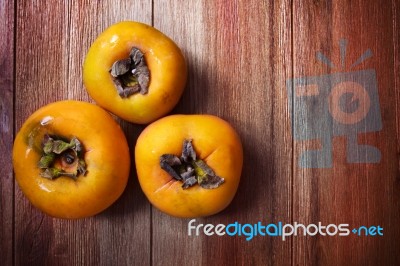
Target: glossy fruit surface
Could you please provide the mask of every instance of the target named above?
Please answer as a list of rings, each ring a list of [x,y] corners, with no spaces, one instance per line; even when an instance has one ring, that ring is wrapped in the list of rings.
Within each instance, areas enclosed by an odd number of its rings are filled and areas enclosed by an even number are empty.
[[[163,116],[173,109],[179,100],[185,87],[187,76],[187,66],[181,50],[171,39],[153,27],[139,22],[125,21],[113,25],[104,31],[94,42],[90,48],[85,59],[83,70],[83,80],[86,88],[90,95],[99,105],[125,120],[135,123],[147,124]],[[147,94],[135,93],[125,98],[120,96],[110,70],[116,61],[128,59],[133,48],[137,48],[143,53],[144,61],[147,65],[149,72],[149,85]]]
[[[130,164],[129,148],[124,134],[120,127],[108,113],[96,105],[77,101],[61,101],[44,106],[32,114],[25,122],[16,136],[13,149],[13,163],[16,180],[23,193],[34,206],[53,217],[66,218],[80,218],[94,215],[104,210],[119,198],[126,186],[129,174]],[[61,146],[60,142],[72,146],[59,154],[54,153]],[[44,163],[46,156],[54,156],[50,163]],[[53,174],[63,172],[60,176]],[[79,171],[79,167],[85,170]]]
[[[163,118],[149,125],[139,136],[135,149],[135,157],[137,173],[140,184],[146,196],[153,205],[167,214],[178,217],[197,217],[208,216],[219,212],[228,206],[237,191],[240,179],[243,161],[243,153],[240,138],[234,129],[225,121],[215,116],[207,115],[172,115]],[[206,189],[198,185],[193,186],[186,189],[182,189],[182,181],[178,181],[160,167],[160,157],[164,154],[173,154],[179,157],[182,152],[182,143],[186,140],[191,140],[198,159],[202,160],[219,176],[225,180],[218,188]]]

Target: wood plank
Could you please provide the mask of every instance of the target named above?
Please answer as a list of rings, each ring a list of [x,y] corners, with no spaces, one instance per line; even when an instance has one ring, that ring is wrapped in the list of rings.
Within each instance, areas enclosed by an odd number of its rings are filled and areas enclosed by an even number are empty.
[[[17,71],[16,92],[16,128],[19,129],[25,119],[35,110],[44,104],[63,99],[76,99],[91,101],[82,84],[82,64],[88,48],[100,32],[113,23],[122,20],[136,20],[151,23],[151,1],[95,1],[65,1],[49,4],[45,1],[34,2],[20,1],[17,5],[17,47],[16,64]],[[150,212],[149,205],[141,192],[132,167],[131,179],[123,196],[111,207],[96,217],[74,221],[69,221],[51,218],[34,209],[23,196],[18,187],[16,189],[15,244],[16,264],[21,265],[31,264],[68,265],[108,265],[112,264],[123,265],[148,264],[150,260]],[[121,121],[122,126],[132,148],[140,128]]]
[[[232,123],[242,138],[245,154],[245,162],[238,194],[227,210],[211,217],[197,219],[196,223],[265,223],[289,222],[334,224],[349,223],[352,228],[363,225],[381,225],[384,229],[384,237],[358,237],[352,234],[348,237],[296,236],[283,241],[278,237],[258,236],[247,242],[244,237],[187,236],[188,219],[176,219],[161,213],[150,206],[140,189],[133,165],[130,182],[124,194],[112,207],[96,217],[75,221],[52,219],[33,208],[14,184],[10,156],[0,156],[0,199],[0,259],[6,265],[44,264],[53,265],[254,265],[365,264],[400,265],[400,257],[396,255],[400,247],[400,167],[399,163],[400,145],[400,47],[399,43],[400,5],[396,0],[384,5],[376,1],[255,1],[135,1],[56,1],[50,5],[45,1],[18,1],[14,10],[14,1],[0,1],[0,32],[4,33],[0,41],[0,150],[11,155],[13,135],[32,112],[44,104],[63,99],[78,99],[92,102],[82,84],[82,62],[89,46],[99,33],[112,23],[125,19],[141,21],[155,26],[175,40],[182,49],[189,65],[189,79],[185,94],[173,113],[206,113],[218,115]],[[315,100],[307,105],[315,112],[310,114],[303,110],[292,110],[302,107],[295,90],[285,82],[298,78],[314,76],[314,83],[325,74],[338,75],[305,92],[311,95],[323,87],[341,83],[356,76],[360,79],[369,78],[370,92],[375,88],[370,81],[375,79],[379,98],[379,115],[372,116],[369,123],[358,129],[358,143],[376,146],[382,155],[379,163],[347,163],[348,154],[368,156],[361,146],[347,152],[348,132],[332,122],[326,106]],[[319,140],[299,140],[291,131],[292,119],[303,130],[323,132],[316,137],[333,135],[331,167],[310,169],[299,167],[300,157],[304,151],[321,147]],[[132,154],[136,139],[143,127],[119,120],[127,136]],[[373,56],[350,70],[352,64],[369,48]],[[332,69],[315,57],[319,50],[337,67]],[[341,38],[347,40],[346,57],[342,69],[340,47]],[[382,128],[364,132],[366,127],[379,124],[382,120]],[[314,124],[304,125],[304,117],[312,114]],[[357,75],[368,69],[375,69],[375,74]],[[16,37],[12,30],[16,11]],[[14,96],[13,59],[16,72]],[[372,103],[376,105],[377,96],[371,96]],[[16,42],[15,59],[13,45],[15,37]],[[327,158],[319,156],[316,162]]]
[[[246,223],[291,221],[291,148],[290,127],[285,86],[286,76],[291,76],[291,35],[290,4],[286,1],[270,1],[261,4],[257,1],[226,1],[215,3],[207,2],[197,3],[165,1],[154,1],[154,26],[173,38],[182,49],[189,64],[189,82],[180,103],[174,113],[207,113],[217,115],[229,121],[238,131],[243,141],[245,156],[245,162],[239,191],[231,205],[223,212],[214,216],[196,220],[196,223],[227,224],[235,222]],[[172,219],[154,209],[153,214],[153,265],[174,265],[178,263],[186,265],[220,265],[269,264],[288,265],[291,261],[290,242],[282,242],[279,238],[265,237],[257,237],[248,242],[243,237],[208,237],[204,236],[188,237],[187,232],[188,220]]]
[[[299,237],[293,238],[293,265],[359,265],[368,264],[395,265],[399,264],[399,257],[395,255],[400,246],[399,183],[398,155],[396,153],[396,116],[395,88],[393,39],[395,35],[392,22],[393,14],[391,6],[382,4],[377,1],[293,1],[293,16],[294,70],[294,78],[318,76],[306,82],[318,84],[318,95],[302,97],[293,93],[295,127],[300,125],[299,134],[309,131],[310,135],[303,135],[303,142],[299,139],[295,140],[293,212],[294,221],[306,224],[321,222],[326,225],[348,223],[351,231],[354,227],[379,225],[384,228],[384,236],[364,236],[358,237],[352,233],[349,237],[329,236]],[[338,84],[348,81],[357,81],[368,91],[372,108],[380,105],[380,112],[368,117],[367,123],[353,121],[349,126],[343,126],[331,119],[328,112],[329,90],[337,89]],[[300,156],[306,150],[321,148],[323,145],[328,153],[318,155],[316,162],[326,162],[325,168],[303,168],[298,165],[301,161]],[[382,155],[379,163],[363,163],[370,153],[358,145],[347,151],[347,145],[353,141],[347,136],[358,134],[358,143],[372,145],[379,149]],[[352,68],[352,64],[369,48],[373,56]],[[347,39],[346,57],[343,66],[341,62],[340,39]],[[334,64],[323,63],[315,57],[319,50]],[[362,155],[354,160],[359,163],[348,163],[348,158]],[[308,153],[304,162],[311,162],[312,155]],[[312,123],[305,123],[307,116],[312,116]],[[363,71],[374,68],[376,75]],[[356,108],[367,110],[366,104]],[[329,164],[329,154],[332,154],[332,164]],[[360,96],[359,101],[363,100],[366,96]],[[377,89],[379,97],[373,92]],[[382,130],[378,125],[382,121]],[[311,132],[320,132],[312,136]],[[323,138],[327,141],[321,144]],[[377,86],[373,82],[376,78]],[[344,111],[350,113],[356,111]]]
[[[396,107],[397,129],[397,153],[399,165],[398,166],[400,173],[400,75],[397,74],[400,73],[400,29],[399,31],[400,25],[400,3],[395,0],[392,1],[393,19],[393,40],[394,52],[393,59],[394,65],[393,72],[395,84],[394,88],[396,92]],[[397,180],[400,181],[400,174],[398,174]],[[400,211],[400,207],[396,208]]]
[[[0,150],[2,154],[0,157],[0,211],[1,215],[0,222],[0,261],[5,265],[11,265],[13,261],[13,217],[14,197],[13,190],[14,186],[12,165],[11,158],[13,140],[14,126],[13,122],[14,110],[13,90],[14,82],[14,1],[0,1],[0,31],[2,34],[2,38],[0,38]]]
[[[185,57],[188,67],[188,82],[182,98],[173,112],[178,113],[194,113],[198,105],[207,101],[201,95],[209,89],[208,81],[207,77],[212,74],[207,68],[204,54],[201,49],[206,49],[204,42],[204,29],[202,26],[202,18],[201,14],[203,9],[201,1],[162,1],[153,1],[154,18],[153,16],[154,27],[158,29],[174,40],[181,49]],[[152,265],[199,265],[203,260],[202,248],[203,238],[199,236],[189,239],[187,233],[187,224],[190,219],[184,219],[174,218],[162,213],[152,206]],[[198,85],[203,91],[197,91],[193,89]],[[204,219],[197,219],[199,223],[204,222]]]

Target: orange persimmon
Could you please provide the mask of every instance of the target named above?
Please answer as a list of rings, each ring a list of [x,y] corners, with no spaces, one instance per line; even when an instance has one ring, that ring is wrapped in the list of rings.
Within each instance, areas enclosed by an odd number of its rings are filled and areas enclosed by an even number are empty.
[[[209,115],[171,115],[156,121],[151,124],[142,132],[137,141],[135,149],[135,159],[138,178],[142,189],[149,200],[156,208],[170,215],[178,217],[199,217],[208,216],[219,212],[228,206],[237,191],[240,179],[243,161],[243,151],[239,136],[229,123],[215,116]]]
[[[13,163],[16,181],[23,193],[34,206],[51,216],[61,218],[80,218],[94,215],[104,210],[119,198],[126,186],[129,174],[130,166],[129,148],[124,134],[120,127],[106,111],[95,105],[77,101],[61,101],[44,106],[32,114],[25,122],[16,136],[13,149]]]
[[[172,110],[179,100],[185,87],[187,76],[187,67],[183,54],[177,45],[167,36],[153,27],[142,23],[130,21],[125,21],[113,25],[106,29],[94,42],[90,48],[85,59],[83,69],[83,78],[84,84],[91,97],[102,107],[130,122],[141,124],[147,124],[165,115]]]

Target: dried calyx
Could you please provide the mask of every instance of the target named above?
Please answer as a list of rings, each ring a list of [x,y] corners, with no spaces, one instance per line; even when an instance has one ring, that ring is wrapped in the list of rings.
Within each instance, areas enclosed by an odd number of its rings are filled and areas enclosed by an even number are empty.
[[[127,59],[117,60],[112,66],[110,72],[117,90],[119,94],[122,98],[126,98],[135,93],[140,92],[141,95],[147,94],[148,90],[150,77],[150,73],[145,60],[143,53],[137,48],[133,47]]]
[[[83,148],[81,143],[75,136],[68,142],[56,136],[50,136],[46,134],[44,137],[42,145],[43,153],[42,157],[39,161],[38,165],[43,171],[41,174],[42,177],[49,179],[53,179],[62,176],[72,177],[75,181],[79,175],[85,175],[87,171],[86,168],[86,164],[83,158]]]
[[[224,178],[217,176],[214,172],[203,160],[196,158],[197,156],[192,144],[192,140],[185,140],[183,143],[182,153],[180,159],[178,156],[171,154],[163,154],[160,158],[160,164],[161,168],[171,175],[174,179],[183,182],[182,188],[186,189],[197,184],[204,188],[209,189],[213,189],[218,187],[224,182]]]

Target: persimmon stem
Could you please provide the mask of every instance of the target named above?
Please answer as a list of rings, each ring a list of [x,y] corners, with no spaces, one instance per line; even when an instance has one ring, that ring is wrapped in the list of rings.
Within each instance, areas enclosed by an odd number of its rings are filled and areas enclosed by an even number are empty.
[[[224,178],[217,176],[211,168],[202,160],[197,158],[196,153],[192,144],[192,140],[184,140],[182,150],[182,154],[180,158],[178,156],[171,154],[163,154],[160,158],[160,167],[164,170],[176,180],[183,182],[182,188],[186,189],[197,184],[204,188],[209,189],[213,189],[218,187],[224,182]]]
[[[42,146],[43,154],[38,163],[38,167],[43,170],[41,176],[48,179],[54,179],[61,176],[69,177],[75,180],[77,179],[79,175],[85,175],[87,171],[86,168],[86,164],[83,158],[83,148],[81,143],[75,136],[68,142],[57,136],[50,136],[46,134],[44,136]]]
[[[147,94],[149,85],[150,76],[150,72],[147,66],[143,53],[137,48],[133,47],[130,53],[128,58],[120,60],[115,61],[112,66],[110,72],[111,75],[116,88],[119,94],[122,98],[126,98],[135,93],[140,92],[141,95]]]

